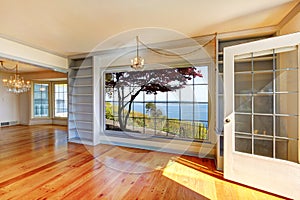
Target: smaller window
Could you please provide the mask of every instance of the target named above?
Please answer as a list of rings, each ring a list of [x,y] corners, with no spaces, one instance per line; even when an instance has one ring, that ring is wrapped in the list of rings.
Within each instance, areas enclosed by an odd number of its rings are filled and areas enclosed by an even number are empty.
[[[43,84],[39,83],[34,83],[34,91],[33,97],[34,101],[33,108],[33,113],[34,117],[49,117],[49,84],[47,83],[45,84],[44,82]]]
[[[67,113],[68,109],[67,108],[68,104],[67,93],[67,84],[61,83],[55,83],[54,86],[54,117],[67,117]]]

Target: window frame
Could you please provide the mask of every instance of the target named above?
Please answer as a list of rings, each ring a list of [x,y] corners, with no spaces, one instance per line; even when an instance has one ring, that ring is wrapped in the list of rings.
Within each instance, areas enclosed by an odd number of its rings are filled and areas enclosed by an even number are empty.
[[[68,113],[69,108],[68,103],[68,82],[66,81],[54,81],[56,82],[51,82],[51,86],[52,102],[51,100],[52,107],[51,112],[52,110],[52,118],[55,119],[67,119],[68,117],[68,115],[69,111]],[[57,84],[66,84],[67,89],[66,94],[67,92],[67,100],[66,98],[67,104],[67,116],[65,117],[61,117],[55,116],[55,108],[56,110],[55,103],[55,85]]]
[[[52,108],[51,107],[51,82],[47,81],[32,81],[31,92],[31,119],[50,119],[52,114],[51,113]],[[48,116],[35,116],[34,113],[34,91],[35,93],[34,88],[35,84],[48,84]]]
[[[68,118],[68,113],[67,116],[65,117],[57,117],[56,118],[54,108],[55,110],[55,84],[67,84],[67,99],[68,97],[68,84],[67,80],[65,81],[32,81],[31,90],[31,119],[66,119]],[[41,116],[43,117],[34,116],[34,84],[48,84],[48,116]],[[68,112],[69,108],[69,105],[67,105],[67,114]],[[68,98],[67,101],[68,103]]]

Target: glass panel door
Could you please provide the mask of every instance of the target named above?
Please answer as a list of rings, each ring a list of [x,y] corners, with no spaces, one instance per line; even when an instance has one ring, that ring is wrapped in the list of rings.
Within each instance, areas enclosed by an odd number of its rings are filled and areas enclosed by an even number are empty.
[[[300,33],[286,35],[229,47],[224,49],[224,112],[225,116],[224,125],[224,177],[228,179],[273,193],[296,199],[300,199],[300,166],[299,162],[300,158],[299,131],[300,122],[299,115],[300,111],[299,104],[300,97],[299,92],[300,82],[299,78],[300,54],[299,46],[300,40]]]

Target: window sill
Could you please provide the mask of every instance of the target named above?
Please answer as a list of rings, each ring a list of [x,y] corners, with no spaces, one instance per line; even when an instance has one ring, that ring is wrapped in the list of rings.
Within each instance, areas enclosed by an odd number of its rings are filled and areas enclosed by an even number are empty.
[[[182,140],[177,138],[175,139],[166,138],[149,136],[147,137],[134,137],[131,132],[130,135],[114,133],[111,133],[115,131],[105,131],[105,133],[101,134],[99,138],[99,143],[136,148],[151,150],[178,154],[183,155],[198,156],[196,157],[202,156],[208,158],[214,158],[216,152],[215,145],[208,141],[201,141],[201,142],[190,140]]]
[[[55,120],[67,120],[69,118],[67,117],[55,117],[51,119]]]
[[[47,117],[33,117],[29,120],[50,120],[53,118]]]
[[[116,137],[127,138],[136,139],[134,138],[141,139],[146,139],[150,141],[155,141],[160,140],[158,141],[164,140],[167,142],[172,140],[176,141],[187,142],[198,143],[202,143],[211,144],[211,143],[208,139],[206,140],[195,139],[189,138],[185,138],[173,136],[163,136],[157,135],[143,134],[131,132],[122,131],[124,132],[119,131],[105,130],[103,135],[108,136]]]

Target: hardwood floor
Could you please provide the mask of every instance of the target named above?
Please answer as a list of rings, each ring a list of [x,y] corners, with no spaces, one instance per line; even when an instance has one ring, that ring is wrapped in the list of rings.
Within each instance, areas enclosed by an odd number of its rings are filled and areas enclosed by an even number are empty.
[[[77,144],[67,143],[66,127],[46,125],[48,126],[17,126],[0,128],[0,199],[118,199],[237,199],[281,199],[276,196],[249,188],[224,180],[222,173],[216,171],[213,160],[197,158],[130,148],[106,145],[99,145],[95,147],[89,147]]]

